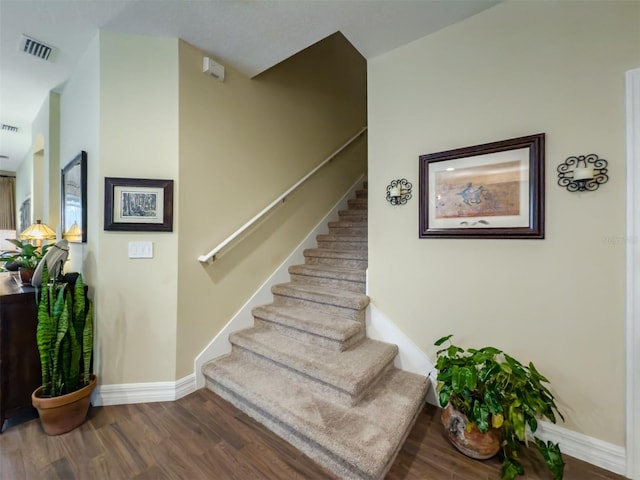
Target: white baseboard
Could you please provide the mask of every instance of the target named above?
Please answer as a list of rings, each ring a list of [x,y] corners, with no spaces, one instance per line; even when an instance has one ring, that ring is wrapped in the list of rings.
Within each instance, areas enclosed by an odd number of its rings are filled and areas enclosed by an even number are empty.
[[[157,402],[164,401],[174,401],[196,390],[195,379],[195,374],[190,374],[174,382],[158,382],[100,385],[98,385],[92,396],[92,403],[97,406],[101,406],[125,404]]]
[[[202,366],[213,359],[230,352],[231,348],[228,338],[231,332],[252,326],[254,321],[251,311],[258,306],[272,303],[273,299],[271,288],[274,284],[289,282],[288,266],[304,263],[304,249],[317,247],[316,236],[326,232],[328,222],[338,218],[338,211],[348,208],[348,199],[352,197],[357,189],[361,188],[365,176],[361,176],[352,186],[348,192],[336,203],[332,209],[315,227],[296,248],[231,319],[196,358],[194,364],[196,388],[202,388],[205,384],[205,379],[202,373]]]
[[[561,451],[565,454],[578,459],[607,470],[621,475],[625,475],[626,465],[626,455],[625,448],[579,433],[572,431],[552,423],[546,422],[538,422],[538,429],[535,433],[538,437],[546,441],[551,441],[559,444]]]

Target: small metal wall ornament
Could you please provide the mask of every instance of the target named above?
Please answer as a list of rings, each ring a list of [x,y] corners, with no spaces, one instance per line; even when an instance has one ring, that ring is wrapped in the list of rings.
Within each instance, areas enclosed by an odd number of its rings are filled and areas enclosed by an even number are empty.
[[[405,179],[400,179],[398,180],[392,180],[390,184],[387,186],[386,193],[386,200],[390,202],[394,206],[406,204],[409,199],[411,198],[412,184]]]
[[[558,185],[567,188],[569,192],[594,191],[598,189],[600,185],[608,181],[607,171],[608,162],[604,159],[600,158],[595,154],[568,157],[566,161],[558,166]]]

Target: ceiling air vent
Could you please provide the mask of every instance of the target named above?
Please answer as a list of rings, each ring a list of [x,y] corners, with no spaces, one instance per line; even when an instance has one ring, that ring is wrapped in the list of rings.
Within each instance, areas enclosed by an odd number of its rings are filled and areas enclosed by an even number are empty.
[[[55,47],[50,46],[40,41],[22,34],[19,48],[22,52],[39,58],[45,60],[52,60],[51,55],[56,51]]]
[[[18,131],[18,127],[6,124],[2,124],[1,130],[3,131],[7,131],[15,133],[19,132]]]

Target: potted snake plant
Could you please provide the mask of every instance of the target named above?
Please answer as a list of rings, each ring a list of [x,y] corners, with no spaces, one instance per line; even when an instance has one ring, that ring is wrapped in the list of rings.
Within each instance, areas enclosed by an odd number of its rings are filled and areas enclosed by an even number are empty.
[[[38,411],[44,431],[50,435],[58,435],[70,431],[84,422],[89,408],[91,394],[97,383],[97,378],[91,372],[93,345],[93,304],[86,296],[86,288],[80,274],[73,285],[49,278],[48,267],[44,265],[42,277],[42,287],[37,290],[38,316],[37,341],[42,373],[42,385],[32,393],[32,404]]]
[[[502,460],[502,480],[510,480],[525,473],[518,459],[518,451],[522,446],[536,445],[555,480],[563,479],[564,463],[558,444],[543,441],[535,435],[540,417],[556,424],[556,415],[565,420],[556,405],[554,397],[545,385],[548,381],[531,362],[526,366],[497,348],[491,347],[464,350],[451,342],[451,334],[436,341],[435,346],[442,346],[446,341],[450,344],[437,352],[437,374],[439,401],[444,408],[442,420],[450,440],[462,453],[477,459],[489,458],[500,452]],[[528,438],[527,426],[533,439]]]

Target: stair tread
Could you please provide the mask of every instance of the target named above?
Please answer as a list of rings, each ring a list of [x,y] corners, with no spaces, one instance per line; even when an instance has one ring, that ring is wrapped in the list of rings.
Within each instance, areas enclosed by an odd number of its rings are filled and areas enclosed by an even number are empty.
[[[425,396],[430,385],[425,377],[393,368],[388,370],[356,406],[347,407],[313,395],[303,382],[291,382],[290,378],[269,367],[248,362],[240,356],[232,353],[204,365],[203,374],[234,393],[232,397],[237,406],[249,405],[250,412],[284,426],[284,433],[304,448],[308,443],[339,465],[346,465],[343,477],[377,479],[382,477],[395,457],[423,404]]]
[[[269,304],[254,308],[252,312],[254,316],[276,323],[302,329],[316,335],[320,335],[338,341],[343,341],[360,332],[363,327],[359,322],[319,312],[311,312],[307,309],[290,306]]]
[[[277,284],[272,286],[271,290],[273,294],[286,296],[308,300],[323,304],[334,305],[339,307],[350,308],[358,310],[364,309],[368,305],[370,300],[367,295],[342,289],[329,288],[322,286],[309,285],[292,283]]]
[[[344,210],[339,210],[338,212],[339,216],[356,216],[360,217],[367,216],[369,210],[365,209],[346,209]]]
[[[366,274],[365,270],[359,269],[348,268],[330,265],[314,265],[302,264],[289,267],[289,273],[328,278],[336,278],[353,281],[361,282],[365,282],[366,278]]]
[[[337,221],[332,221],[327,223],[330,228],[356,228],[367,229],[367,222],[359,222],[361,221],[356,222],[348,220],[341,220]]]
[[[340,352],[296,340],[268,328],[253,327],[231,333],[229,339],[232,344],[239,346],[306,375],[321,382],[339,389],[351,395],[358,396],[368,387],[393,360],[398,350],[398,346],[366,338],[350,349]]]
[[[367,243],[368,239],[367,235],[340,234],[320,234],[315,237],[319,241],[330,241],[353,242],[358,242]]]
[[[367,250],[342,250],[330,249],[312,248],[310,249],[305,249],[303,253],[306,256],[313,256],[331,258],[345,259],[368,260],[368,254]]]

